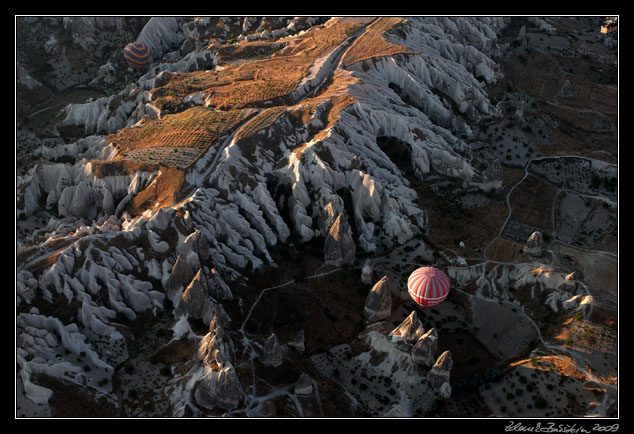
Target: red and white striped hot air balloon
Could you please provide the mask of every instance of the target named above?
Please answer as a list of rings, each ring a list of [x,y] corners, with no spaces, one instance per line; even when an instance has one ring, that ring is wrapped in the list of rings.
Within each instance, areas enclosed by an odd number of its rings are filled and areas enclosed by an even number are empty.
[[[443,301],[448,295],[450,287],[449,277],[442,271],[433,267],[421,267],[412,272],[408,280],[408,291],[413,300],[419,305],[424,308],[437,305]]]

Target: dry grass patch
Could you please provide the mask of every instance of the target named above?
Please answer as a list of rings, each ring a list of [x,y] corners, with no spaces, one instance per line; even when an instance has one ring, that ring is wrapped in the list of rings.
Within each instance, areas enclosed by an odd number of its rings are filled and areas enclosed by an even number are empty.
[[[260,58],[264,56],[269,56],[277,52],[283,43],[278,43],[265,40],[257,40],[253,41],[245,41],[235,44],[211,44],[208,48],[216,50],[219,62],[232,61],[238,59],[247,59]]]
[[[392,29],[397,25],[406,21],[406,19],[401,17],[380,17],[368,26],[364,34],[355,41],[350,49],[344,57],[343,64],[347,67],[357,62],[377,57],[386,56],[402,53],[417,53],[403,46],[387,42],[383,34]]]
[[[288,57],[244,63],[238,66],[230,66],[220,72],[229,79],[229,82],[209,89],[208,104],[219,109],[250,107],[261,107],[265,101],[280,99],[289,95],[298,87],[302,79],[307,75],[313,60],[311,57]]]
[[[141,168],[145,164],[187,168],[210,146],[217,142],[220,138],[229,133],[251,113],[247,110],[227,111],[216,111],[201,107],[194,107],[177,114],[167,115],[160,119],[147,119],[138,126],[127,127],[107,138],[114,145],[118,152],[114,161],[124,160],[137,163]]]
[[[279,43],[258,41],[250,42],[245,41],[220,50],[220,57],[228,63],[209,71],[199,71],[182,74],[173,74],[166,76],[162,86],[153,92],[153,100],[159,108],[171,107],[180,102],[185,96],[204,91],[207,106],[222,110],[249,107],[264,107],[264,102],[271,101],[281,104],[293,103],[285,100],[300,84],[303,79],[308,76],[311,67],[315,61],[327,55],[355,31],[360,28],[360,24],[333,21],[329,26],[315,26],[296,38],[283,49],[277,50]],[[261,50],[269,51],[271,55],[268,59],[241,61]]]
[[[204,149],[210,144],[229,131],[242,120],[245,115],[244,111],[215,111],[200,107],[194,107],[180,113],[165,116],[161,119],[146,119],[140,126],[123,128],[119,133],[108,136],[107,140],[114,143],[121,156],[125,156],[126,153],[134,150],[158,147],[178,147]]]
[[[513,192],[510,198],[511,207],[513,211],[512,215],[512,219],[516,221],[540,228],[544,232],[552,232],[552,206],[554,197],[557,190],[555,186],[533,175],[529,175]]]
[[[570,81],[570,89],[573,97],[564,97],[560,95],[557,100],[561,103],[564,103],[568,106],[578,108],[590,108],[608,115],[616,115],[618,108],[617,104],[618,100],[618,88],[614,86],[601,85],[570,75],[566,75],[566,80]]]
[[[281,53],[285,56],[298,56],[305,55],[316,59],[328,54],[336,47],[362,27],[362,25],[357,23],[349,22],[339,19],[334,19],[323,25],[312,27],[299,37],[296,44],[291,45]]]
[[[284,106],[279,106],[264,110],[243,125],[236,133],[235,138],[236,142],[252,136],[262,130],[271,126],[287,108]]]
[[[489,259],[504,262],[515,262],[519,260],[523,260],[524,256],[521,252],[524,246],[523,244],[507,239],[501,237],[494,240],[491,245],[488,246],[486,250],[486,254]]]
[[[155,209],[170,206],[179,200],[180,194],[186,186],[185,175],[185,171],[174,167],[161,167],[159,173],[146,188],[135,195],[126,207],[126,211],[133,216],[139,215],[148,209]]]
[[[512,82],[515,89],[530,96],[548,101],[553,102],[559,91],[562,81],[562,71],[560,65],[552,56],[537,52],[532,53],[534,54],[510,57],[504,66],[504,73]]]
[[[97,398],[88,390],[80,386],[43,374],[38,376],[38,384],[44,387],[49,388],[54,392],[49,402],[51,410],[51,417],[56,418],[111,418],[117,416],[117,410],[115,404],[104,396]]]

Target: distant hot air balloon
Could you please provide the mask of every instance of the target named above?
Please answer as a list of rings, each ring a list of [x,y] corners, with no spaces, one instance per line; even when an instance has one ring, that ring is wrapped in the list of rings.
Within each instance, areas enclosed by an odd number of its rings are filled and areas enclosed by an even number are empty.
[[[439,304],[447,297],[450,287],[449,277],[442,271],[433,267],[421,267],[412,272],[408,280],[408,291],[413,300],[422,307],[425,308]]]
[[[124,56],[129,65],[137,70],[139,70],[148,63],[150,56],[150,50],[147,46],[142,43],[135,41],[127,44],[123,51]]]

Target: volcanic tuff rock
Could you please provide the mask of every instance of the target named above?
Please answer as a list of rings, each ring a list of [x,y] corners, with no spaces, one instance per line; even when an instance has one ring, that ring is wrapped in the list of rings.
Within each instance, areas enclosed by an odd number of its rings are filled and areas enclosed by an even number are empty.
[[[145,171],[139,171],[132,174],[123,174],[108,176],[95,176],[91,163],[79,162],[73,165],[59,163],[55,164],[37,164],[30,173],[28,183],[22,192],[22,206],[18,210],[18,214],[27,217],[44,208],[52,208],[57,210],[58,214],[64,217],[69,216],[94,220],[103,215],[121,214],[123,204],[133,196],[147,186],[156,173]],[[95,153],[85,153],[79,155],[90,158]],[[99,140],[91,140],[98,146],[104,143]]]
[[[213,409],[217,407],[230,410],[237,407],[240,402],[242,395],[239,380],[234,368],[230,365],[226,365],[221,370],[212,370],[206,367],[204,375],[198,384],[196,388],[194,396],[197,404],[208,409]]]
[[[221,276],[220,271],[213,268],[209,271],[209,277],[207,281],[208,294],[212,297],[219,301],[231,300],[233,299],[233,295],[230,288]]]
[[[209,323],[209,330],[198,345],[197,354],[198,359],[202,361],[205,366],[213,368],[226,364],[230,364],[232,359],[233,349],[231,340],[226,339],[223,324],[222,315],[215,311]]]
[[[356,247],[352,235],[351,228],[344,214],[339,214],[329,230],[324,243],[324,260],[327,264],[337,266],[343,266],[352,265],[355,259]]]
[[[266,366],[275,367],[280,366],[283,362],[283,353],[282,346],[280,345],[276,335],[273,332],[267,339],[265,343],[261,353],[260,358],[261,363]]]
[[[226,317],[215,310],[209,324],[209,331],[199,343],[197,351],[197,358],[202,362],[203,376],[196,386],[194,397],[198,405],[210,409],[218,407],[226,409],[235,408],[239,403],[242,396],[240,382],[231,362],[234,351],[231,340],[226,338],[223,325],[223,317]]]
[[[438,337],[436,329],[432,328],[420,337],[413,346],[411,352],[414,362],[429,367],[434,364],[436,351],[438,346]]]
[[[388,318],[391,314],[391,294],[389,278],[385,276],[375,284],[367,296],[364,308],[364,316],[368,322],[372,322],[379,321]]]
[[[367,285],[372,283],[375,279],[375,273],[373,269],[372,264],[369,260],[368,261],[367,259],[362,268],[361,275],[361,280],[363,284]]]
[[[447,350],[440,355],[427,375],[427,380],[434,390],[439,391],[445,383],[449,383],[451,370],[453,366],[453,361],[451,351]]]
[[[307,373],[302,373],[299,378],[295,384],[293,389],[295,394],[303,395],[307,395],[313,392],[313,380]]]
[[[324,186],[319,191],[319,198],[315,204],[315,211],[317,214],[317,220],[320,231],[322,234],[326,234],[339,215],[344,212],[344,203],[342,198],[337,194],[332,192],[330,188]]]
[[[165,286],[166,294],[173,302],[178,299],[181,295],[179,291],[183,288],[183,285],[188,285],[197,273],[193,266],[188,262],[186,258],[179,254],[172,268],[170,273],[165,282]],[[179,303],[173,303],[176,305]]]
[[[193,268],[200,268],[200,261],[203,261],[209,258],[208,242],[204,234],[198,230],[194,230],[183,242],[177,249],[178,253],[186,258]]]
[[[566,276],[564,281],[560,286],[560,287],[566,290],[575,290],[577,286],[577,281],[576,283],[577,277],[576,272],[573,272],[567,275]]]
[[[543,254],[543,238],[541,232],[535,230],[531,235],[526,242],[523,252],[531,256],[538,257]]]
[[[503,168],[500,160],[496,158],[482,173],[481,176],[474,176],[474,183],[477,184],[480,189],[486,192],[493,190],[498,190],[502,189],[503,175]],[[476,181],[481,178],[481,183]]]
[[[205,306],[208,302],[206,283],[202,273],[202,269],[199,269],[198,271],[187,287],[183,292],[181,298],[181,304],[185,309],[189,316],[198,319],[202,318],[202,313]]]
[[[402,323],[389,334],[393,341],[402,341],[410,345],[415,343],[424,333],[424,329],[415,309],[409,316],[402,321]]]
[[[566,300],[562,304],[565,309],[573,309],[580,311],[585,311],[588,306],[591,306],[593,301],[593,297],[588,295],[576,295]]]
[[[386,34],[387,39],[417,52],[433,54],[433,57],[408,56],[380,57],[349,64],[351,74],[360,80],[347,88],[356,102],[344,109],[328,135],[310,143],[311,129],[333,106],[332,98],[319,102],[311,125],[298,125],[288,111],[284,111],[269,128],[260,145],[245,159],[240,139],[227,148],[211,173],[206,168],[214,154],[203,155],[188,175],[188,182],[199,187],[189,201],[182,205],[196,227],[208,237],[211,256],[220,268],[243,267],[250,263],[254,268],[269,260],[267,247],[286,240],[291,228],[307,242],[317,233],[314,223],[323,208],[310,206],[316,191],[347,192],[352,203],[351,219],[355,222],[354,245],[366,251],[375,251],[378,241],[389,245],[404,242],[426,230],[426,215],[415,203],[415,194],[397,168],[376,145],[376,136],[383,135],[399,138],[411,147],[411,164],[419,175],[427,174],[431,169],[469,181],[477,172],[465,157],[456,152],[466,149],[459,137],[467,126],[459,118],[494,114],[497,110],[487,99],[484,83],[474,77],[479,76],[490,82],[495,81],[496,65],[487,56],[494,48],[495,30],[505,25],[505,19],[480,19],[475,27],[465,19],[411,18],[398,32]],[[150,98],[148,90],[153,86],[157,68],[177,68],[178,61],[151,68],[141,79],[116,95],[84,104],[68,105],[65,124],[83,126],[87,133],[114,131],[123,126],[137,123]],[[285,190],[282,196],[273,198],[264,181],[271,174],[279,175]],[[459,115],[445,108],[439,98],[430,90],[441,86],[446,96],[464,109]],[[401,89],[404,98],[421,101],[422,110],[393,103],[397,96],[390,87]],[[289,158],[287,166],[277,164],[287,151],[303,144],[307,144],[301,159]],[[94,152],[108,152],[109,159],[116,155],[115,149],[105,144],[94,147]],[[234,182],[232,173],[249,174],[249,183]],[[447,33],[445,40],[425,33],[430,29]],[[113,193],[113,202],[107,199],[108,207],[121,208]],[[281,216],[284,207],[288,207],[290,226]],[[178,71],[188,72],[194,64],[183,64]],[[461,39],[472,41],[473,46],[466,50]],[[227,240],[218,240],[218,233],[228,234]],[[331,205],[335,213],[339,210],[335,199]],[[320,225],[329,223],[322,219]]]
[[[446,383],[443,383],[438,391],[439,395],[445,399],[449,399],[451,395],[452,390],[450,385],[448,382],[444,382]]]
[[[293,341],[287,343],[286,345],[292,348],[301,353],[305,350],[305,342],[304,331],[302,328],[298,333]]]
[[[164,53],[167,49],[175,47],[183,40],[183,34],[179,25],[178,19],[174,17],[152,17],[145,25],[138,37],[137,41],[145,45],[150,48],[152,58],[156,59],[161,58]]]

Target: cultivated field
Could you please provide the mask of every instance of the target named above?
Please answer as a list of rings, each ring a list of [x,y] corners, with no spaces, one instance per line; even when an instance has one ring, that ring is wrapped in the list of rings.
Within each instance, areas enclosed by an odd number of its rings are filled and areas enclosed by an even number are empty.
[[[241,122],[246,115],[246,111],[216,111],[201,107],[194,107],[177,114],[167,115],[160,119],[147,119],[139,126],[124,128],[119,133],[108,136],[108,141],[114,144],[118,151],[119,158],[126,160],[149,163],[153,163],[184,168],[188,166],[206,149],[221,137],[231,132],[234,126]]]

